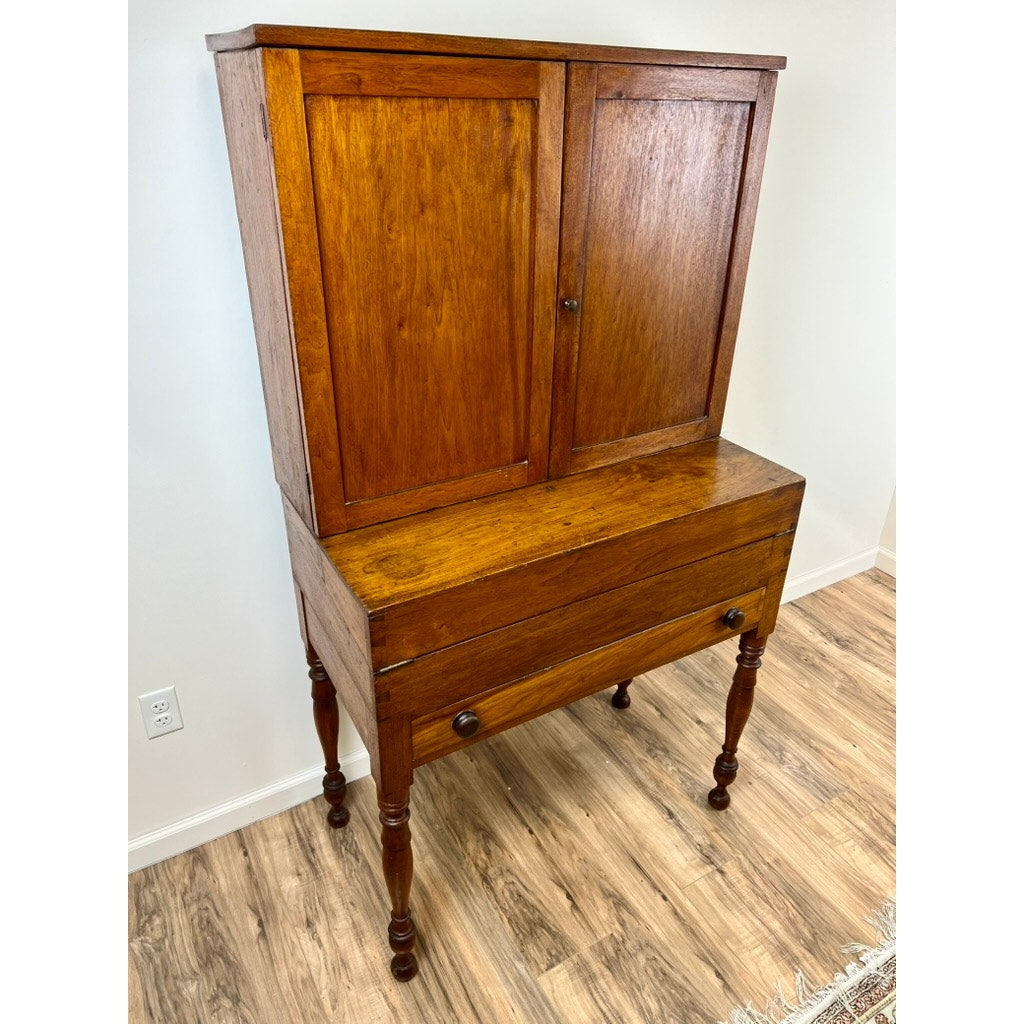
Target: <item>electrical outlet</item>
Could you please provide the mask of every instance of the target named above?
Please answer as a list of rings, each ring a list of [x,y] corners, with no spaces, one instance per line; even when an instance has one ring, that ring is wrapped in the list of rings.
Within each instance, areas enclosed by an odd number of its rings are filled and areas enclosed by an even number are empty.
[[[138,696],[148,738],[154,738],[184,728],[174,687],[171,687]]]

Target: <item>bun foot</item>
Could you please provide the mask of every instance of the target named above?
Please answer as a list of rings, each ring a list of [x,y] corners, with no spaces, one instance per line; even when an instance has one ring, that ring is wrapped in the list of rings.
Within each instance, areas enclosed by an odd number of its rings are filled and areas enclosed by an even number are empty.
[[[418,963],[413,953],[399,953],[392,958],[390,967],[391,972],[395,979],[402,982],[406,982],[415,977],[418,972]]]
[[[630,706],[631,700],[628,691],[628,687],[632,681],[631,679],[618,684],[615,694],[611,698],[610,702],[613,707],[620,710],[624,710]]]
[[[727,790],[721,787],[716,787],[708,793],[708,802],[713,809],[720,810],[724,810],[729,806],[731,799]]]
[[[346,806],[342,805],[338,807],[332,807],[327,814],[327,822],[333,828],[338,829],[346,826],[350,819],[350,814]]]

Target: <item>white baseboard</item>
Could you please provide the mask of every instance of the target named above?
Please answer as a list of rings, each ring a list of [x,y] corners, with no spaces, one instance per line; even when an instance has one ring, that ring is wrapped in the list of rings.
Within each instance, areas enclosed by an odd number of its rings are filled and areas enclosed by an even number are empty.
[[[128,871],[132,872],[199,846],[254,822],[281,812],[322,794],[323,766],[318,766],[156,830],[130,840],[128,846]],[[365,749],[350,754],[341,759],[341,769],[349,782],[369,775],[369,758]]]
[[[782,602],[786,603],[869,569],[876,567],[880,548],[874,547],[841,561],[825,566],[787,581],[783,591]]]
[[[876,561],[876,567],[895,578],[896,574],[896,557],[895,552],[887,548],[880,546],[878,550]]]

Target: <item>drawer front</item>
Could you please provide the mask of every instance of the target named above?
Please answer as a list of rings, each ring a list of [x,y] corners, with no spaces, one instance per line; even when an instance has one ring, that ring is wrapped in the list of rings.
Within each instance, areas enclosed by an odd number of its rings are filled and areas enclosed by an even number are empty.
[[[765,588],[760,588],[664,623],[511,683],[467,698],[412,721],[413,761],[418,766],[610,686],[624,679],[646,672],[756,626],[765,604]],[[459,735],[453,726],[456,717],[471,712],[479,724],[470,737]],[[740,628],[730,628],[722,618],[733,607],[741,609],[745,618]]]
[[[793,485],[771,493],[722,505],[586,546],[567,549],[496,574],[393,606],[370,615],[372,665],[376,671],[469,639],[512,623],[578,602],[625,585],[796,529],[803,487]]]
[[[742,593],[753,592],[784,572],[792,535],[784,535],[707,558],[508,625],[416,659],[376,676],[377,700],[381,715],[406,713],[415,718],[439,708],[533,674]]]

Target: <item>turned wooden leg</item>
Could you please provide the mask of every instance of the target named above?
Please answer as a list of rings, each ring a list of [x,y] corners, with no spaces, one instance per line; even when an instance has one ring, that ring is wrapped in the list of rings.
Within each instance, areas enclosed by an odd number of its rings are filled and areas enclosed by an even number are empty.
[[[632,679],[631,678],[617,684],[616,693],[611,697],[611,701],[612,706],[618,709],[625,709],[630,706],[631,700],[627,691]]]
[[[738,761],[736,755],[740,738],[752,707],[757,670],[761,665],[760,658],[766,647],[766,639],[759,637],[755,629],[740,635],[740,652],[736,659],[738,665],[727,700],[725,738],[721,753],[716,759],[713,773],[717,786],[708,793],[708,801],[713,808],[721,810],[729,806],[730,798],[727,788],[734,780],[738,770]]]
[[[312,686],[315,725],[324,754],[326,773],[323,780],[324,797],[330,806],[326,821],[334,828],[344,827],[349,821],[349,811],[344,805],[346,793],[346,781],[340,767],[337,755],[339,730],[339,713],[335,687],[313,648],[307,647],[307,658]]]
[[[408,907],[413,871],[413,859],[409,823],[409,789],[398,792],[385,795],[378,790],[378,801],[382,831],[383,869],[392,904],[390,923],[388,929],[389,943],[395,954],[391,962],[391,972],[398,981],[409,981],[417,974],[418,964],[413,950],[417,933]]]

